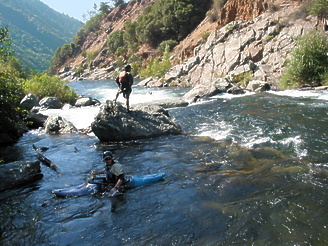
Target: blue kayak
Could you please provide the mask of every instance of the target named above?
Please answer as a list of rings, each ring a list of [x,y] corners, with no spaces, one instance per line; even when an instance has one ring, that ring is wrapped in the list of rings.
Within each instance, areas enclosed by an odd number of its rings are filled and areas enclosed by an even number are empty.
[[[58,196],[63,197],[71,197],[92,194],[99,192],[101,188],[101,186],[106,185],[103,181],[104,177],[98,177],[100,178],[95,178],[91,180],[80,185],[66,188],[53,190],[52,193],[53,193]],[[124,185],[124,187],[130,188],[137,187],[150,184],[160,180],[164,178],[165,174],[166,173],[156,173],[158,174],[140,175],[136,175],[126,176],[127,181]]]

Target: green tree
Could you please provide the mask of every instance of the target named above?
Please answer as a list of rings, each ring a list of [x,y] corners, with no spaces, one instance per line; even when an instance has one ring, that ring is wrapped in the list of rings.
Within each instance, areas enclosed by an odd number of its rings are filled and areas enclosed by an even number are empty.
[[[308,33],[304,35],[297,40],[297,45],[292,52],[292,58],[288,61],[286,70],[282,76],[280,80],[280,84],[282,88],[290,88],[302,86],[307,85],[317,85],[322,83],[324,78],[327,78],[328,72],[328,38],[324,33],[313,30]]]
[[[173,40],[168,40],[164,41],[159,45],[158,50],[165,52],[167,48],[167,46],[168,46],[170,50],[174,50],[173,49],[178,43],[177,41]]]
[[[139,43],[137,38],[136,33],[137,22],[135,22],[128,21],[125,25],[123,38],[124,42],[130,49],[135,50]]]
[[[13,52],[14,51],[10,48],[12,43],[9,34],[8,30],[5,26],[5,28],[0,28],[0,59],[2,60],[6,60]]]
[[[108,2],[112,3],[113,6],[116,7],[122,4],[124,4],[124,0],[112,0]]]
[[[16,59],[11,56],[11,40],[9,36],[8,28],[0,28],[0,116],[1,120],[0,125],[0,133],[9,133],[13,139],[18,139],[23,132],[22,121],[21,122],[22,110],[19,108],[20,96],[22,93],[21,83],[22,79],[20,77],[21,75],[20,70],[21,70]]]
[[[194,0],[157,0],[153,5],[146,8],[141,16],[139,16],[137,20],[136,35],[140,43],[148,43],[156,47],[159,44],[163,41],[171,39],[176,41],[180,41],[188,35],[203,19],[210,5],[210,1]]]
[[[62,65],[60,64],[64,64],[67,59],[72,55],[74,44],[65,44],[64,46],[60,47],[58,47],[53,57],[51,58],[50,63],[50,67],[48,72],[51,74],[56,74],[55,67]]]
[[[101,2],[100,5],[99,9],[100,13],[105,14],[111,13],[110,12],[111,10],[109,5],[104,2]]]
[[[123,37],[124,33],[125,32],[121,30],[117,30],[109,34],[107,39],[108,51],[113,54],[116,54],[117,49],[124,46],[125,45]]]
[[[309,13],[318,16],[320,18],[328,18],[328,1],[326,0],[312,0],[312,3],[309,9]]]
[[[141,71],[140,74],[143,77],[163,77],[168,70],[171,66],[170,57],[170,49],[169,45],[167,45],[164,53],[162,58],[158,59],[159,58],[154,58],[147,67],[147,68]]]

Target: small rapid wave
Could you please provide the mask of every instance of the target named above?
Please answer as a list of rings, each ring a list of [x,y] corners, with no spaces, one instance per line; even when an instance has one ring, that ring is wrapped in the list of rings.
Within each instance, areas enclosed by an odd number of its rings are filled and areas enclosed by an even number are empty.
[[[282,91],[270,91],[268,92],[279,96],[285,96],[293,98],[304,98],[322,100],[328,101],[328,95],[327,90],[317,90],[319,91],[313,90],[286,90]]]

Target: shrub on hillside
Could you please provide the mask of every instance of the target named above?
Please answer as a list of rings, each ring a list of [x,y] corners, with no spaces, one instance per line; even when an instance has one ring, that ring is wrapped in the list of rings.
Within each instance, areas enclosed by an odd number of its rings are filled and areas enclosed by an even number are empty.
[[[66,103],[73,103],[77,97],[78,96],[72,88],[67,85],[64,81],[56,77],[52,77],[48,75],[44,74],[45,75],[35,75],[30,79],[25,81],[23,87],[25,93],[31,93],[41,98],[48,97],[57,97],[61,102]]]
[[[170,56],[170,49],[168,45],[167,45],[164,53],[162,58],[154,58],[145,69],[140,71],[140,73],[141,77],[145,78],[148,77],[163,77],[167,71],[171,68],[171,64],[169,54]]]
[[[108,35],[107,40],[108,51],[112,54],[110,55],[115,55],[118,49],[122,47],[124,47],[125,44],[123,39],[124,31],[120,30],[116,30],[118,31],[114,31]]]
[[[292,58],[287,62],[287,66],[286,70],[282,76],[280,80],[280,85],[282,89],[298,87],[308,85],[319,85],[328,81],[323,81],[327,78],[328,70],[328,40],[327,36],[323,33],[319,32],[315,30],[313,30],[301,37],[297,41],[297,45],[292,52]]]
[[[312,0],[311,5],[309,9],[309,13],[318,16],[319,18],[323,18],[327,17],[328,13],[328,1],[326,0]]]
[[[173,49],[178,43],[177,41],[173,40],[167,40],[162,42],[161,42],[159,46],[158,45],[158,50],[163,51],[161,52],[165,52],[165,51],[167,47],[168,46],[170,50],[174,50]]]
[[[162,41],[169,40],[181,41],[202,21],[208,9],[210,4],[208,1],[198,0],[158,0],[150,7],[145,9],[142,15],[138,17],[137,21],[136,32],[136,37],[140,43],[147,43],[155,47],[157,47]]]

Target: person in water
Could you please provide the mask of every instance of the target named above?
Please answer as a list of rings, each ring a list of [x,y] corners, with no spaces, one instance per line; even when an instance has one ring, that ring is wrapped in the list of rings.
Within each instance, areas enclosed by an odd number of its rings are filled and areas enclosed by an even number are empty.
[[[112,187],[110,191],[111,194],[117,191],[119,191],[122,186],[125,182],[125,179],[122,165],[115,162],[111,151],[105,151],[103,154],[103,162],[104,160],[106,166],[104,170],[98,172],[94,171],[90,174],[93,175],[102,174],[106,174],[105,182],[109,184]]]
[[[119,87],[118,91],[114,100],[115,104],[120,93],[122,93],[124,98],[126,99],[126,104],[127,112],[130,112],[129,105],[129,98],[132,91],[133,79],[133,77],[130,72],[132,68],[131,65],[126,65],[123,71],[117,76],[116,81],[116,82]]]

